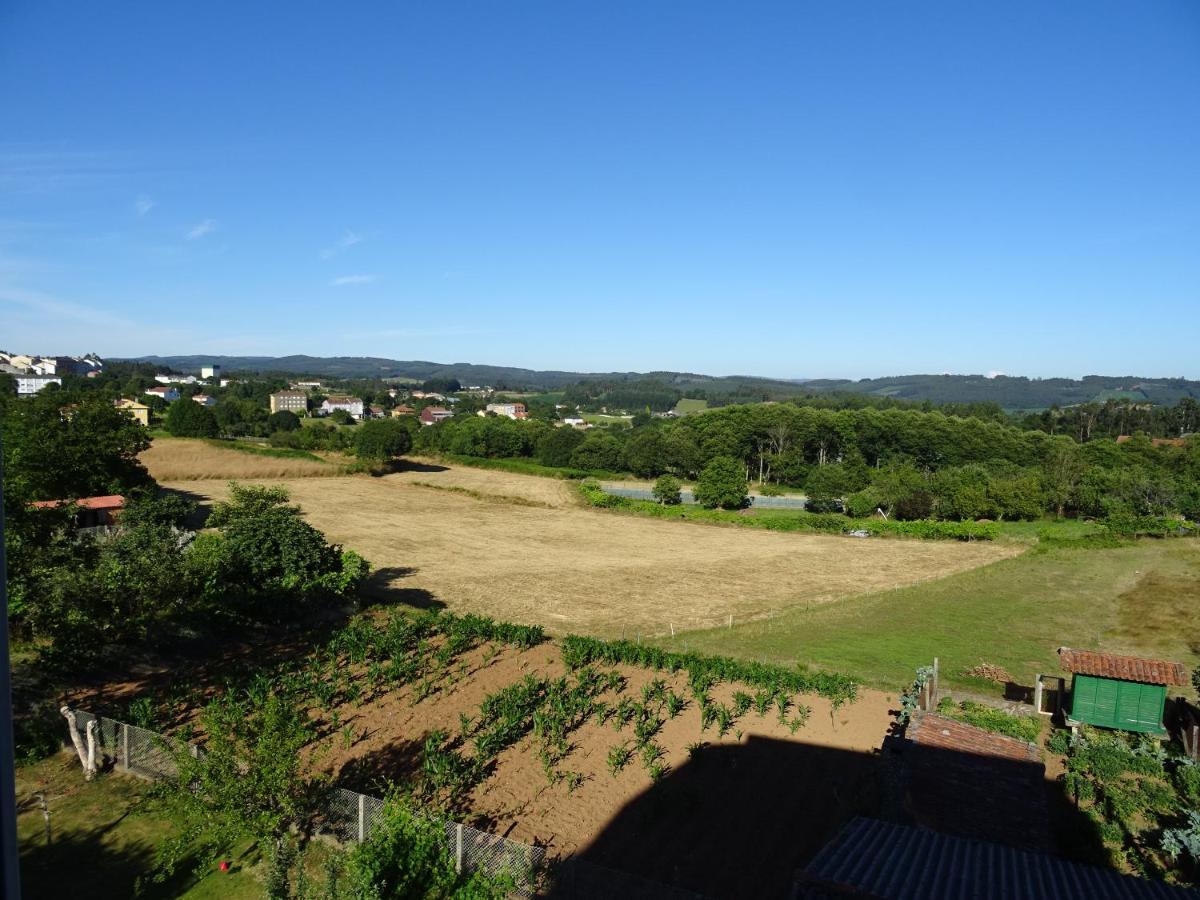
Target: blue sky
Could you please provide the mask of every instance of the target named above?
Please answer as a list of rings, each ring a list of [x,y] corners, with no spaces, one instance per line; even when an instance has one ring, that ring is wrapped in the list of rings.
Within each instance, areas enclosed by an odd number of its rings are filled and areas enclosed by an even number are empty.
[[[370,355],[583,370],[669,369],[798,377],[1001,371],[1029,375],[1135,374],[1200,376],[1200,4],[1175,2],[712,3],[70,3],[10,0],[0,8],[0,348],[44,352]]]

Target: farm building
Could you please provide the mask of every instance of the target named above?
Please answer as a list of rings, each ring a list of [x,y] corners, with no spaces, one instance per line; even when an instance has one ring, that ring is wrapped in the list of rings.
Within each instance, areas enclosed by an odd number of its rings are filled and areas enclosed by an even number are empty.
[[[417,410],[413,407],[406,405],[397,405],[391,411],[391,417],[412,416],[417,415]]]
[[[76,518],[76,526],[80,528],[89,528],[101,526],[113,526],[125,504],[125,497],[118,495],[88,497],[75,500],[50,500],[32,502],[31,507],[40,509],[57,508],[66,505],[75,505],[77,509]]]
[[[1180,663],[1062,647],[1058,651],[1061,668],[1074,676],[1066,711],[1067,725],[1088,724],[1100,727],[1156,734],[1164,734],[1163,717],[1167,687],[1187,685],[1187,669]]]
[[[451,411],[441,407],[426,407],[421,410],[419,418],[422,425],[433,425],[437,423],[453,416]]]

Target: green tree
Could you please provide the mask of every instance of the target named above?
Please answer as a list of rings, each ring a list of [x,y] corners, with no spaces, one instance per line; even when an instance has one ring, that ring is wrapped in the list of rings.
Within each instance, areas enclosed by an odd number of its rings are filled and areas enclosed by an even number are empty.
[[[405,426],[398,418],[368,420],[361,425],[355,435],[355,453],[361,459],[378,463],[382,463],[403,455],[411,450],[412,442],[409,432]]]
[[[289,432],[294,431],[302,427],[298,416],[293,412],[289,410],[280,410],[268,416],[267,423],[270,432]]]
[[[541,464],[549,466],[564,467],[571,465],[571,456],[574,451],[585,439],[584,433],[572,427],[563,426],[554,428],[545,432],[538,440],[535,446],[535,456]]]
[[[461,873],[457,871],[454,858],[446,841],[444,824],[438,818],[417,812],[402,793],[393,789],[386,798],[384,808],[374,823],[369,838],[354,847],[347,856],[345,876],[346,896],[358,900],[448,900],[454,898],[477,900],[497,900],[515,894],[516,882],[510,877],[490,877],[481,872]]]
[[[573,467],[590,470],[606,470],[611,471],[620,468],[622,459],[622,444],[614,437],[607,433],[592,431],[572,453],[570,461]]]
[[[247,840],[255,842],[270,864],[267,897],[288,897],[286,872],[295,855],[298,843],[311,837],[327,796],[328,779],[311,771],[312,754],[303,752],[317,737],[301,702],[277,693],[246,692],[237,696],[226,694],[211,702],[201,713],[201,727],[205,737],[202,752],[194,754],[185,746],[179,745],[174,755],[180,776],[163,787],[165,805],[176,826],[176,834],[159,849],[154,881],[169,879],[183,861],[198,852],[211,861],[229,855]]]
[[[171,404],[167,411],[165,422],[166,431],[176,437],[215,438],[219,433],[218,422],[212,411],[191,400],[181,399]]]
[[[353,417],[347,410],[341,408],[333,410],[329,417],[333,424],[345,426],[353,425],[355,421]]]
[[[670,475],[662,475],[655,482],[652,493],[656,500],[662,505],[677,505],[681,503],[681,483],[678,478]]]
[[[738,509],[744,506],[748,495],[745,470],[741,462],[731,457],[717,455],[704,468],[696,484],[695,495],[698,502],[706,508]]]

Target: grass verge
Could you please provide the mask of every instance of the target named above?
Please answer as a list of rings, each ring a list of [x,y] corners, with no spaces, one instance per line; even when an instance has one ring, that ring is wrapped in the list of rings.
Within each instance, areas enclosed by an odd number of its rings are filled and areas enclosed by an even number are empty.
[[[930,582],[792,610],[767,620],[656,639],[663,646],[782,663],[798,661],[853,675],[868,685],[894,689],[911,681],[913,670],[940,657],[942,683],[991,695],[999,689],[993,684],[964,676],[963,671],[984,661],[1005,667],[1020,682],[1029,686],[1037,672],[1058,672],[1057,647],[1066,645],[1179,660],[1192,667],[1200,663],[1200,648],[1194,627],[1181,628],[1177,611],[1200,594],[1200,544],[1193,541],[1140,540],[1117,548],[1076,550],[1057,548],[1026,554]]]

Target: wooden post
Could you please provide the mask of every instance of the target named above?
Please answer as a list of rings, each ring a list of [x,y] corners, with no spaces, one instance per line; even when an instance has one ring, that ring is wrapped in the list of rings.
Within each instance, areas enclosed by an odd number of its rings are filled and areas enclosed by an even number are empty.
[[[1191,756],[1194,761],[1200,758],[1200,725],[1193,725],[1192,730],[1191,749]]]
[[[122,748],[123,770],[128,773],[130,769],[129,750],[129,728],[128,724],[122,723]]]
[[[463,836],[464,826],[460,823],[456,823],[455,828],[455,862],[456,872],[461,874],[463,870]]]
[[[936,656],[933,661],[933,684],[931,694],[931,709],[936,707],[938,699],[940,683],[940,677],[939,660]]]
[[[1042,709],[1043,691],[1043,677],[1041,673],[1035,674],[1034,699],[1035,712],[1038,714],[1044,714]]]
[[[364,843],[366,836],[365,795],[358,794],[358,826],[357,830],[359,843]]]

